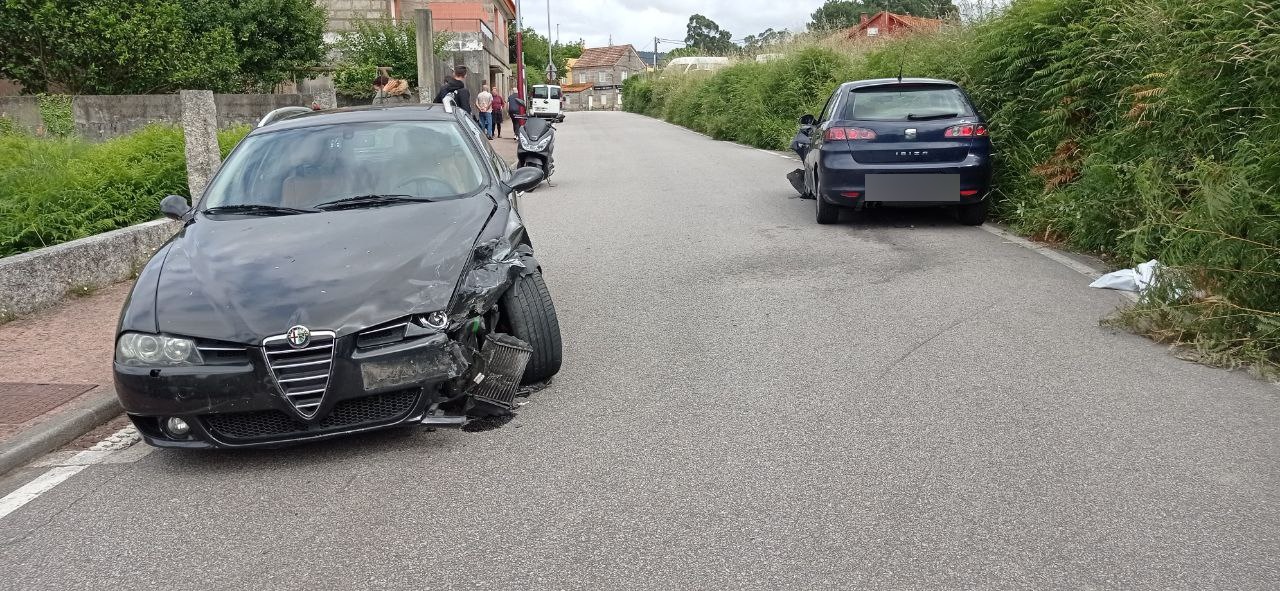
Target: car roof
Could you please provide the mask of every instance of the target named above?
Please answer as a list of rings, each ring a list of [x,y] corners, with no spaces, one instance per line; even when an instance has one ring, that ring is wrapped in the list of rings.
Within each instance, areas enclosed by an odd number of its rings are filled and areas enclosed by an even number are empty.
[[[924,84],[941,85],[959,87],[957,83],[948,80],[928,78],[884,78],[880,79],[875,79],[852,81],[842,84],[841,90],[852,90],[869,87],[882,86]]]
[[[352,123],[407,121],[456,121],[455,116],[438,104],[410,104],[393,106],[363,106],[317,111],[279,120],[262,127],[255,128],[250,135],[292,129],[329,125]]]

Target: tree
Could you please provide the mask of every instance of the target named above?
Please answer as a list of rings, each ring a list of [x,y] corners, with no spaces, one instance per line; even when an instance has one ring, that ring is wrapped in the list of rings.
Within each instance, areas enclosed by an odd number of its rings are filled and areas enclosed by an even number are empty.
[[[209,30],[224,27],[231,31],[238,59],[236,85],[246,90],[269,91],[277,84],[300,77],[325,59],[324,31],[328,19],[325,9],[314,0],[180,0],[190,28],[195,34],[202,34]]]
[[[531,28],[525,28],[522,41],[525,57],[526,80],[529,85],[546,84],[546,70],[548,58],[548,39]],[[585,46],[585,40],[579,40],[573,43],[552,43],[551,51],[558,75],[563,76],[567,70],[567,61],[581,56]],[[514,65],[517,61],[515,31],[513,27],[509,32],[510,62]]]
[[[748,54],[759,53],[768,47],[778,45],[787,42],[791,37],[791,32],[785,29],[779,31],[769,28],[757,35],[750,35],[745,38],[743,42],[743,51]]]
[[[315,0],[7,0],[0,4],[0,75],[20,82],[27,92],[59,91],[75,94],[130,94],[171,92],[183,87],[232,92],[248,89],[266,90],[319,64],[324,55],[323,32],[326,16]]]
[[[339,54],[334,73],[335,90],[339,93],[354,98],[366,99],[373,97],[372,84],[378,73],[378,67],[388,67],[391,77],[408,80],[410,88],[418,88],[417,63],[416,28],[412,21],[395,22],[389,19],[359,19],[352,21],[351,29],[340,34],[332,48]],[[443,53],[444,47],[455,38],[449,32],[435,32],[433,52],[437,55]]]
[[[705,54],[721,55],[733,52],[738,48],[732,42],[732,36],[730,32],[722,29],[714,21],[700,14],[694,14],[689,19],[687,26],[687,34],[685,40],[687,46],[696,48]]]

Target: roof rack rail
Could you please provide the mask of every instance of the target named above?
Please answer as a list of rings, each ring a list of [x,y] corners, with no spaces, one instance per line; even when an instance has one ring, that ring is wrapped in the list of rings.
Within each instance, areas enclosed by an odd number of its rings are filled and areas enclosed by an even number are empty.
[[[313,112],[312,108],[297,106],[289,106],[276,109],[267,114],[258,122],[257,127],[263,127],[275,122],[307,113]]]

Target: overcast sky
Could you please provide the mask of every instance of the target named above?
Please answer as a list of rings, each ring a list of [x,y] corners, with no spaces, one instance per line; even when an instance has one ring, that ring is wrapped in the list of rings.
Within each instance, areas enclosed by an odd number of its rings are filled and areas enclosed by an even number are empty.
[[[731,33],[735,41],[761,32],[768,28],[802,31],[815,8],[823,4],[821,0],[610,0],[550,0],[552,38],[556,24],[560,24],[560,40],[567,43],[584,38],[588,47],[607,45],[611,34],[614,44],[634,44],[638,50],[652,50],[654,37],[684,40],[689,16],[696,13],[706,16]],[[548,0],[518,0],[524,15],[524,25],[546,35]],[[661,51],[667,51],[679,45],[661,45]]]

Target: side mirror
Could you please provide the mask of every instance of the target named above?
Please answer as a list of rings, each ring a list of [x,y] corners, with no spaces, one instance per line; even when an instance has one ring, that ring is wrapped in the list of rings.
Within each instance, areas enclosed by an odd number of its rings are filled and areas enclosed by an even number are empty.
[[[160,205],[160,209],[162,214],[171,219],[178,220],[183,218],[191,209],[185,197],[174,195],[169,195],[161,200]]]
[[[811,136],[814,129],[813,125],[806,124],[800,126],[799,131],[802,134],[806,136]]]
[[[806,114],[799,118],[799,124],[803,126],[814,126],[817,122],[816,118],[810,114]]]
[[[526,166],[518,168],[513,172],[511,179],[507,181],[508,186],[517,191],[527,191],[537,187],[544,180],[545,176],[544,172],[539,168]]]

